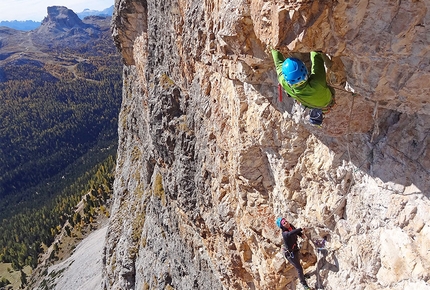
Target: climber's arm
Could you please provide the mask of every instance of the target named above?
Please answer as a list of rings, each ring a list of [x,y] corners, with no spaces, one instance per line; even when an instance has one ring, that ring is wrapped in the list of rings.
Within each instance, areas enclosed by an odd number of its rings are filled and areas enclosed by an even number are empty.
[[[282,65],[285,59],[283,55],[278,51],[274,49],[271,50],[271,51],[275,66],[279,82],[283,79],[282,69]]]
[[[326,85],[326,73],[324,63],[324,61],[320,52],[314,52],[314,51],[310,53],[311,63],[312,61],[311,74],[312,78],[316,80],[320,83]]]

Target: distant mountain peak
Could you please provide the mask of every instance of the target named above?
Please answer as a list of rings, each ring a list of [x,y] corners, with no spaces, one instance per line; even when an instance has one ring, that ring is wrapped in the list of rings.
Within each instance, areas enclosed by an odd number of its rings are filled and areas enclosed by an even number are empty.
[[[91,9],[86,8],[81,12],[76,14],[82,19],[86,18],[84,17],[93,16],[112,16],[114,8],[114,5],[112,5],[112,6],[103,10],[104,11],[99,11]]]
[[[66,7],[62,6],[51,6],[47,8],[48,15],[44,19],[41,24],[39,31],[45,31],[46,29],[50,30],[53,29],[57,29],[62,31],[71,29],[77,27],[85,28],[87,25],[83,23],[76,13]]]
[[[64,31],[66,27],[70,27],[70,24],[62,27],[56,27],[55,23],[56,23],[59,17],[63,17],[69,14],[67,7],[57,6],[48,7],[48,16],[44,18],[45,23],[45,27],[38,32],[50,31],[49,27],[54,27],[59,28]],[[28,31],[37,29],[41,24],[41,22],[29,20],[23,21],[14,20],[12,21],[0,21],[0,26],[4,26],[12,28],[17,30]],[[101,11],[89,9],[88,7],[81,12],[76,14],[82,21],[85,17],[96,16],[107,17],[112,16],[114,8],[114,4],[112,6]],[[72,14],[71,19],[75,18]]]

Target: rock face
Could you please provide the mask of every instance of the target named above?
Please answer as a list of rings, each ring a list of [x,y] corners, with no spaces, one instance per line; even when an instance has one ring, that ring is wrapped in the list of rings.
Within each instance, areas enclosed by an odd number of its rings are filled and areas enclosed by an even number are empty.
[[[308,238],[301,243],[302,261],[306,272],[312,273],[309,283],[317,288],[334,289],[429,289],[430,212],[429,79],[430,41],[426,27],[430,21],[429,3],[424,1],[323,1],[175,1],[116,0],[112,34],[124,60],[124,93],[119,125],[119,144],[114,204],[104,252],[103,289],[297,289],[296,271],[284,260],[280,251],[282,237],[274,222],[277,216],[286,216],[295,226],[308,228]],[[322,128],[311,127],[305,120],[306,114],[288,98],[279,101],[276,76],[269,50],[271,45],[285,54],[308,59],[308,51],[321,50],[327,54],[328,81],[336,91],[337,106],[327,116]],[[327,238],[327,251],[318,252],[311,241]]]

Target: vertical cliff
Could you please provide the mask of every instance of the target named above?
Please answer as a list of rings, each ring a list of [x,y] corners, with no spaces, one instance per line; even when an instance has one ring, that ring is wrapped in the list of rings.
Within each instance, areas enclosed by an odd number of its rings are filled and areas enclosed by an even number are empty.
[[[280,252],[281,236],[274,223],[276,217],[284,215],[296,226],[309,227],[309,239],[301,244],[305,272],[311,272],[310,285],[327,289],[429,289],[430,211],[429,86],[430,42],[428,35],[430,3],[423,1],[279,1],[247,0],[220,1],[167,0],[163,1],[116,0],[112,34],[124,60],[124,92],[119,124],[119,144],[114,206],[105,244],[103,289],[295,289],[297,283],[295,270],[285,262]],[[327,117],[322,129],[307,125],[306,114],[288,97],[279,102],[274,68],[268,49],[271,45],[286,54],[308,59],[308,51],[321,50],[327,54],[328,81],[335,88],[337,106]],[[311,241],[326,236],[328,252],[318,254]]]

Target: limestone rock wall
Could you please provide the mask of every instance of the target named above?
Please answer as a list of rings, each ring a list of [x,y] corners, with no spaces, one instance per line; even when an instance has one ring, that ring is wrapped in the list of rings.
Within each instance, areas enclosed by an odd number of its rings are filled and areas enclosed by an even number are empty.
[[[308,238],[302,242],[301,250],[305,272],[312,273],[309,283],[316,288],[333,289],[429,289],[430,212],[429,85],[429,4],[424,1],[274,1],[117,0],[113,24],[113,37],[124,58],[124,92],[119,124],[119,144],[114,204],[104,252],[103,289],[297,289],[296,271],[284,260],[280,252],[282,238],[274,223],[276,217],[283,215],[295,225],[308,228]],[[286,54],[306,59],[310,50],[323,50],[327,55],[328,81],[336,91],[337,106],[327,116],[322,128],[311,127],[306,121],[306,113],[284,95],[282,103],[278,97],[277,82],[269,49],[271,45]],[[327,237],[327,251],[318,253],[313,242],[323,237]]]

